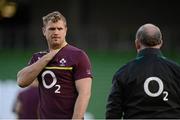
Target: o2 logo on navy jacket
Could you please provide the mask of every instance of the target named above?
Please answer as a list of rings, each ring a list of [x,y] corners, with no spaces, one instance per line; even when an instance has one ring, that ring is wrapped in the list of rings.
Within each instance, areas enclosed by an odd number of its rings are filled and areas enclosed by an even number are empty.
[[[162,94],[164,95],[163,100],[164,101],[168,101],[168,92],[166,91],[164,91],[164,86],[163,82],[160,78],[156,77],[150,77],[146,79],[144,83],[144,90],[147,95],[151,97],[157,97]],[[153,81],[156,82],[157,82],[157,83],[159,87],[157,91],[158,92],[151,92],[149,89],[149,83]]]

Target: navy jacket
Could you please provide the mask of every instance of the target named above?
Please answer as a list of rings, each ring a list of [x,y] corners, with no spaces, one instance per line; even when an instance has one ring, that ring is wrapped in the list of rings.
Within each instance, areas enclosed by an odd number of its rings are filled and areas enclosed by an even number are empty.
[[[165,58],[161,53],[162,52],[158,49],[151,48],[147,48],[139,52],[137,58],[131,61],[119,69],[113,77],[112,88],[109,95],[107,104],[106,109],[106,119],[119,118],[131,118],[135,119],[146,118],[180,118],[180,66],[174,62]]]

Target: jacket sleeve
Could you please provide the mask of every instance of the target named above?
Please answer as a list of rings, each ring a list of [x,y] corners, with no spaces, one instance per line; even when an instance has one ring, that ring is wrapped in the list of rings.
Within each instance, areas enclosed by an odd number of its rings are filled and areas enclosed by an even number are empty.
[[[120,81],[120,77],[119,79],[118,74],[115,74],[113,78],[112,85],[112,87],[110,93],[108,97],[106,108],[106,119],[118,119],[122,118],[122,112],[123,112],[122,108],[122,104],[123,100],[122,101],[123,96],[122,91],[123,90],[122,83]]]

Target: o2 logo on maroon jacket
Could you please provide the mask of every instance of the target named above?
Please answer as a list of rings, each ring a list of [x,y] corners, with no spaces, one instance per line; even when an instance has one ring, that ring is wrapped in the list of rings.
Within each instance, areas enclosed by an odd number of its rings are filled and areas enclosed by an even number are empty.
[[[57,78],[53,72],[49,70],[47,70],[43,72],[41,76],[42,77],[42,81],[43,85],[46,89],[49,89],[53,87],[54,85],[57,89],[53,92],[57,93],[60,93],[60,90],[61,86],[55,83],[57,83]],[[45,81],[45,75],[47,75],[47,74],[51,75],[52,79],[53,79],[51,84],[47,85]]]

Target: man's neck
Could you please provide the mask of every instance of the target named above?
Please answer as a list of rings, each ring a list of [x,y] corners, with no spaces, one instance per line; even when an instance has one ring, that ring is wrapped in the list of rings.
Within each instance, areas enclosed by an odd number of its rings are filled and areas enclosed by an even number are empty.
[[[59,49],[60,50],[68,44],[67,42],[62,42],[64,43],[60,45],[52,46],[50,48],[50,52],[51,50],[55,50]]]

